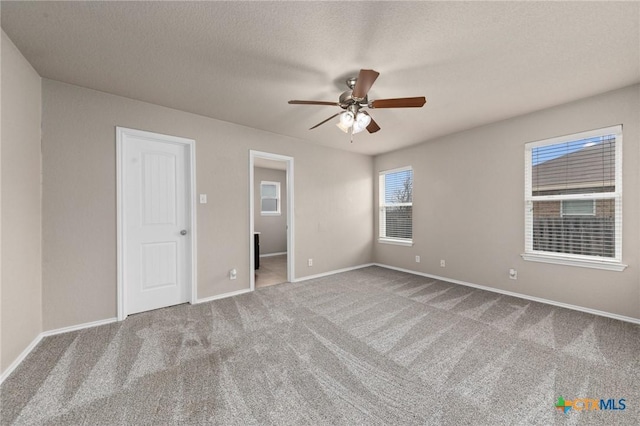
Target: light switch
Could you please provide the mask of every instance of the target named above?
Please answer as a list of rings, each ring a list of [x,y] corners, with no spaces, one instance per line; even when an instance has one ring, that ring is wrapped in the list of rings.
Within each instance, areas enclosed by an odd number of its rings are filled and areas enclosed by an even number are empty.
[[[200,194],[200,204],[206,204],[207,202],[207,194]]]

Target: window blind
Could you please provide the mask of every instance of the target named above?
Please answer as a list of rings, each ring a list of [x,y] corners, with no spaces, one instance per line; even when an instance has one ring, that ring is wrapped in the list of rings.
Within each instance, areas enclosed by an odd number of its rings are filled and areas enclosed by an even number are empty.
[[[551,140],[527,144],[526,150],[525,179],[526,208],[525,219],[526,232],[525,237],[526,243],[525,252],[554,254],[593,258],[621,260],[621,160],[620,156],[621,126]]]
[[[379,187],[380,191],[379,198],[380,205],[379,226],[379,238],[384,239],[406,241],[412,241],[412,234],[413,172],[411,168],[403,168],[389,171],[381,172],[379,176]]]

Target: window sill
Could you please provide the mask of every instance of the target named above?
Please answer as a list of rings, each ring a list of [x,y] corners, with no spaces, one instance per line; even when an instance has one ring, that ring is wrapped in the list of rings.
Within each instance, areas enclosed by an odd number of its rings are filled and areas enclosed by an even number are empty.
[[[413,241],[411,240],[387,239],[389,238],[379,238],[378,241],[379,243],[395,245],[406,246],[413,246]]]
[[[526,253],[521,255],[524,260],[538,262],[564,265],[598,269],[622,272],[628,265],[616,261],[596,260],[585,259],[569,257],[539,254]]]
[[[281,213],[277,212],[261,212],[261,216],[281,216]]]

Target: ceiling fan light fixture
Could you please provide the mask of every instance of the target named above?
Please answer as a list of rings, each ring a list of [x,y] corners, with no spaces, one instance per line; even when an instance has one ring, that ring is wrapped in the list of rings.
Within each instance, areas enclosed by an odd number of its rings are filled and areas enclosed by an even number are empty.
[[[341,113],[339,119],[340,117],[340,124],[347,128],[352,126],[355,120],[354,115],[351,111],[346,111],[342,113]]]
[[[371,117],[369,115],[362,112],[357,112],[355,120],[353,124],[353,134],[359,133],[367,128],[371,121]]]
[[[356,116],[356,122],[360,127],[365,128],[369,125],[371,121],[371,117],[369,115],[362,112],[358,112]]]
[[[353,125],[353,129],[352,133],[355,134],[363,131],[366,127],[367,126],[362,126],[357,120]]]
[[[339,129],[346,133],[349,133],[350,129],[350,126],[345,126],[340,122],[339,121],[336,125]]]

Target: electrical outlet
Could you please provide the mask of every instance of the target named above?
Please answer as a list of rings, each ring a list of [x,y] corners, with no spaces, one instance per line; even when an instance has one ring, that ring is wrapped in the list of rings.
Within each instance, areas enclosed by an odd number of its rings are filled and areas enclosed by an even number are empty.
[[[199,196],[200,200],[200,204],[206,204],[207,202],[207,194],[200,194]]]
[[[443,269],[446,265],[445,260],[440,260],[440,267],[443,267]]]
[[[313,260],[314,259],[310,258],[308,260],[308,267],[312,267],[313,265]]]
[[[513,280],[517,280],[517,270],[513,269],[510,269],[509,272],[509,278]]]
[[[416,256],[415,257],[415,261],[416,263],[420,263],[421,259],[419,255],[418,255]]]
[[[230,280],[234,280],[237,279],[237,270],[234,268],[229,271],[229,276]]]

